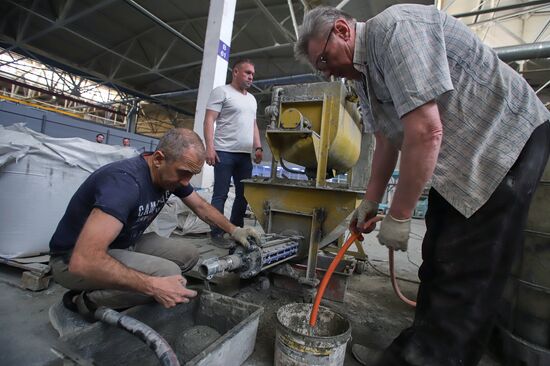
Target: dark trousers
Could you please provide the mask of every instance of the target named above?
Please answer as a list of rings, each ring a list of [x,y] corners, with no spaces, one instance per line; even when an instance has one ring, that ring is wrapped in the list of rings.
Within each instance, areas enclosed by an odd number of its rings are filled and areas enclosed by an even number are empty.
[[[408,365],[423,366],[472,366],[478,363],[483,353],[493,326],[496,310],[515,257],[521,252],[523,245],[523,235],[530,203],[547,161],[550,147],[550,123],[546,122],[535,130],[515,163],[487,202],[474,215],[467,219],[457,211],[433,188],[430,192],[426,223],[427,229],[422,248],[423,263],[419,269],[420,284],[414,321],[411,327],[403,331],[384,352],[378,366]]]
[[[252,173],[252,168],[251,155],[247,153],[234,153],[217,151],[220,161],[214,165],[214,188],[211,205],[223,214],[225,204],[229,190],[232,177],[235,187],[235,199],[233,204],[230,218],[230,222],[237,226],[242,227],[244,223],[244,217],[246,210],[247,202],[244,196],[244,186],[241,182],[241,180],[250,178]],[[212,232],[212,236],[219,236],[223,234],[222,230],[216,227],[211,227]]]

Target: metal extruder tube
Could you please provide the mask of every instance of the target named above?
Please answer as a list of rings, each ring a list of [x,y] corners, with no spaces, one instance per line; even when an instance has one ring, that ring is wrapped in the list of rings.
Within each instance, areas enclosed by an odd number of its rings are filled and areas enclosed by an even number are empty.
[[[211,258],[203,261],[199,267],[199,271],[201,275],[207,279],[211,279],[215,274],[230,271],[236,270],[242,266],[242,261],[240,255],[230,255],[223,257]]]
[[[296,256],[302,237],[298,236],[285,237],[279,236],[272,236],[268,237],[264,237],[264,241],[259,245],[251,245],[248,250],[239,246],[233,254],[221,257],[210,258],[202,262],[199,267],[199,272],[205,279],[210,280],[214,275],[223,273],[227,271],[234,271],[238,272],[241,278],[250,278],[256,275],[263,270],[282,263]]]

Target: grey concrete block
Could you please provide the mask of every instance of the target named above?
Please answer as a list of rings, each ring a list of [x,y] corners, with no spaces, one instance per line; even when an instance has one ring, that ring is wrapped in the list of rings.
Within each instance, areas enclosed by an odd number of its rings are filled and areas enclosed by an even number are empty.
[[[51,276],[42,275],[30,271],[26,271],[22,273],[21,282],[21,287],[33,291],[40,291],[48,288],[50,282]]]

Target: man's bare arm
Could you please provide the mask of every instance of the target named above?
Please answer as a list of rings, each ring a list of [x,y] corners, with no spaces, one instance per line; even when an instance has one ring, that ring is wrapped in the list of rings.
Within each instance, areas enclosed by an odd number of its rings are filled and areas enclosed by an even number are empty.
[[[204,127],[203,125],[207,157],[206,155],[206,163],[209,165],[214,165],[219,162],[219,158],[216,153],[214,147],[214,125],[215,121],[219,115],[219,112],[207,109],[205,114]]]
[[[100,287],[123,289],[136,291],[153,297],[164,306],[169,307],[181,302],[188,302],[188,297],[193,297],[196,293],[190,290],[185,289],[185,279],[180,275],[165,277],[153,277],[132,269],[126,266],[109,255],[107,251],[109,246],[122,230],[123,224],[112,216],[105,213],[95,207],[90,214],[78,238],[69,263],[69,271],[75,274],[97,283]]]
[[[381,133],[375,133],[376,145],[373,157],[371,173],[365,196],[367,200],[380,203],[386,189],[389,180],[395,168],[398,156],[398,151]]]
[[[261,142],[260,135],[256,120],[254,120],[254,136],[253,140],[254,154],[254,161],[257,165],[258,164],[262,161],[263,157],[263,152],[261,149],[257,149],[257,148],[261,148]]]
[[[426,184],[431,177],[436,165],[442,140],[443,130],[438,108],[435,102],[431,101],[406,114],[402,119],[404,126],[404,140],[402,148],[399,179],[390,209],[390,214],[397,219],[403,219],[411,217],[419,197]]]

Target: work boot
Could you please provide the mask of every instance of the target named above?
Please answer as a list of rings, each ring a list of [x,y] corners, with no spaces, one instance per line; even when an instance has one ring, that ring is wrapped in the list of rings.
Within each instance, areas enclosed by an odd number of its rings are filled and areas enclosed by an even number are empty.
[[[382,351],[381,350],[368,347],[358,344],[352,344],[352,353],[355,359],[361,364],[366,366],[370,366],[375,365],[382,355]]]
[[[81,291],[74,290],[70,290],[66,292],[65,293],[62,298],[62,302],[65,308],[73,312],[78,312],[78,309],[74,301],[76,298],[81,292]]]
[[[94,313],[97,307],[94,303],[90,301],[84,291],[70,290],[63,295],[62,302],[65,308],[73,312],[78,313],[88,322],[95,322]]]
[[[95,319],[94,314],[98,306],[91,301],[87,296],[86,292],[82,292],[81,294],[77,296],[74,302],[77,308],[78,312],[83,318],[89,322],[94,322],[98,319]]]

